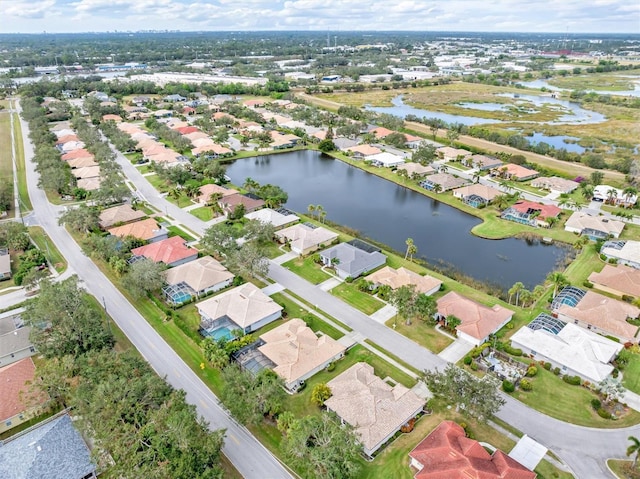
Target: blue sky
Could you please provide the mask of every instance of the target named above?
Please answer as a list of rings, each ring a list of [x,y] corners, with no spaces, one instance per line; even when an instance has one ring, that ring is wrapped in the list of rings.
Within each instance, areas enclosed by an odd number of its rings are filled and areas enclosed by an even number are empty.
[[[2,0],[0,33],[23,32],[27,33],[52,32],[119,31],[149,29],[234,31],[243,30],[360,30],[473,31],[601,33],[640,33],[640,2],[632,0],[344,0]]]

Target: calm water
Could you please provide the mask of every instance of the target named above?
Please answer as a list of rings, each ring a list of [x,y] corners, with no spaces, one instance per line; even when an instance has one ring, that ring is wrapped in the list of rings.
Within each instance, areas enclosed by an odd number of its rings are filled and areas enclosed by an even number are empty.
[[[566,140],[578,141],[580,138],[560,135],[554,136],[550,136],[537,132],[530,136],[525,137],[533,144],[544,142],[558,149],[565,148],[568,152],[583,153],[587,150],[579,144],[565,141]]]
[[[302,151],[283,154],[237,160],[227,167],[227,174],[235,184],[242,184],[248,176],[261,183],[277,184],[289,193],[288,209],[305,213],[309,204],[321,204],[327,212],[327,219],[358,230],[364,235],[402,251],[406,249],[405,240],[409,237],[413,238],[418,249],[418,256],[432,263],[449,265],[477,279],[494,283],[506,288],[521,280],[529,289],[540,283],[565,255],[565,249],[555,245],[530,244],[519,239],[485,240],[472,235],[470,231],[480,220],[456,209],[339,161],[312,151]]]
[[[619,96],[633,96],[640,97],[640,77],[631,75],[619,75],[622,77],[631,78],[634,84],[634,90],[622,90],[618,91],[604,90],[585,90],[588,92],[592,91],[599,94],[605,94]],[[522,85],[528,88],[533,88],[537,89],[544,88],[551,91],[571,91],[568,89],[560,88],[550,84],[545,80],[538,79],[527,82],[518,82]]]

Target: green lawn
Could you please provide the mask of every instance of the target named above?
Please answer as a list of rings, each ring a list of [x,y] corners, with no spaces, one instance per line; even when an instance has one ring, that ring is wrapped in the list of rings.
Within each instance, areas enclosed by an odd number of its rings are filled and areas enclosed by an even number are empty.
[[[396,316],[386,322],[386,326],[393,328],[394,323],[396,325],[395,330],[405,336],[436,354],[442,351],[454,341],[441,333],[435,330],[434,326],[428,324],[422,321],[415,321],[410,325],[406,325],[404,320]]]
[[[343,283],[329,291],[335,296],[341,299],[352,306],[358,309],[367,315],[371,315],[383,307],[385,303],[383,303],[369,294],[359,291],[354,284]]]
[[[628,460],[608,459],[607,464],[612,471],[618,479],[626,479],[629,477],[625,472],[624,467],[632,464],[632,460]]]
[[[31,210],[32,208],[31,202],[28,194],[24,150],[23,140],[21,126],[17,112],[14,116],[14,131],[16,146],[17,163],[18,185],[18,190],[22,210]]]
[[[596,395],[585,388],[567,384],[558,376],[542,368],[538,368],[538,375],[532,378],[533,390],[528,392],[518,389],[511,395],[527,405],[545,414],[563,421],[587,427],[606,428],[620,428],[638,424],[640,420],[640,413],[631,410],[623,417],[617,421],[604,419],[598,416],[589,403]]]
[[[209,221],[213,219],[214,217],[211,207],[203,206],[202,207],[196,208],[189,211],[189,213],[203,221]]]
[[[176,205],[181,208],[182,208],[193,205],[194,203],[191,199],[184,194],[182,194],[176,198],[172,196],[168,195],[166,197],[167,201],[168,201]]]
[[[305,279],[313,284],[319,284],[326,280],[332,278],[329,274],[321,270],[321,267],[313,261],[313,256],[309,256],[305,258],[299,257],[291,260],[283,264],[284,267]]]
[[[628,389],[640,395],[640,354],[636,353],[631,355],[631,359],[622,372],[623,376],[623,385]]]
[[[145,177],[148,182],[157,190],[164,193],[168,191],[169,187],[166,181],[161,178],[157,175],[153,175],[147,176]]]
[[[564,273],[571,284],[582,287],[584,282],[593,271],[600,272],[604,266],[604,262],[601,261],[594,242],[587,244],[576,258],[567,268]]]
[[[186,232],[182,229],[174,225],[173,225],[166,227],[169,232],[169,236],[179,236],[187,241],[195,241],[195,238],[188,233]]]
[[[62,255],[51,240],[47,236],[42,228],[38,226],[32,226],[28,228],[30,237],[37,246],[45,255],[50,264],[55,268],[58,273],[62,273],[68,267],[64,257]]]
[[[0,149],[0,182],[4,184],[13,185],[13,162],[11,146],[10,112],[0,112],[0,144],[4,145],[4,147]],[[14,216],[13,207],[13,200],[9,212],[10,216]]]

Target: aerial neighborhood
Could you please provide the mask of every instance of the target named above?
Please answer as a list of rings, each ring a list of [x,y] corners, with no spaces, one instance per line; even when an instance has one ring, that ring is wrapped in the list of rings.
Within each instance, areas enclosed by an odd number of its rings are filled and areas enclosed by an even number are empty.
[[[59,38],[64,50],[41,37],[0,40],[0,130],[5,153],[0,162],[0,477],[9,479],[118,477],[357,478],[476,479],[638,477],[640,406],[640,157],[637,143],[637,94],[639,81],[640,39],[604,35],[577,42],[552,33],[541,38],[506,34],[490,38],[380,32],[326,37],[314,33],[252,32],[243,38],[221,33],[148,32]],[[107,56],[98,38],[113,40]]]

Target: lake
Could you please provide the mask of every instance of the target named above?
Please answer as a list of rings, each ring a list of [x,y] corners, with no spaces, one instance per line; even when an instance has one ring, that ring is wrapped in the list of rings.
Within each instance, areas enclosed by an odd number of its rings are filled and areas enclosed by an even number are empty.
[[[315,151],[298,151],[288,153],[236,160],[227,167],[227,174],[234,184],[241,185],[248,176],[262,184],[269,183],[281,186],[290,195],[286,207],[305,214],[309,204],[321,204],[327,212],[327,219],[357,230],[364,236],[385,244],[398,251],[405,252],[407,238],[412,237],[419,251],[416,256],[442,268],[451,267],[475,279],[499,285],[505,290],[520,280],[530,289],[541,282],[566,255],[566,247],[528,242],[520,239],[488,240],[474,236],[469,231],[482,220],[440,202]]]

